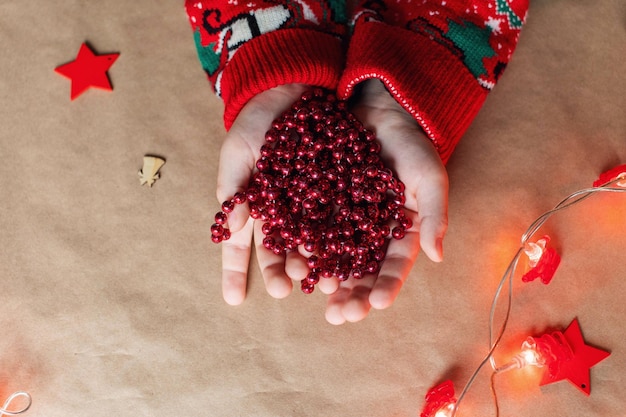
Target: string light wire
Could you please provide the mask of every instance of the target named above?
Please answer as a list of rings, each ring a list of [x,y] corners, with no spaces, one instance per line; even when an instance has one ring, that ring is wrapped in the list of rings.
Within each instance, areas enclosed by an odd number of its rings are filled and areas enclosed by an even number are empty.
[[[489,350],[469,379],[460,394],[452,410],[451,417],[455,417],[462,401],[482,369],[489,361],[494,371],[491,377],[491,387],[497,414],[499,410],[494,384],[495,375],[499,372],[493,354],[500,342],[506,330],[510,318],[513,296],[513,280],[521,256],[527,243],[535,234],[552,216],[585,200],[594,194],[602,192],[626,193],[626,184],[622,175],[604,184],[597,187],[581,189],[569,195],[562,200],[552,209],[544,213],[535,220],[531,224],[521,237],[521,245],[512,259],[500,280],[494,295],[490,310],[489,323]],[[495,334],[494,330],[497,304],[506,285],[507,289],[505,312],[499,331]]]
[[[32,404],[32,399],[29,393],[22,391],[17,391],[9,396],[0,410],[0,417],[4,415],[13,416],[19,415],[26,412]],[[15,410],[9,410],[10,405],[15,399],[20,397],[25,397],[26,403],[21,409]]]

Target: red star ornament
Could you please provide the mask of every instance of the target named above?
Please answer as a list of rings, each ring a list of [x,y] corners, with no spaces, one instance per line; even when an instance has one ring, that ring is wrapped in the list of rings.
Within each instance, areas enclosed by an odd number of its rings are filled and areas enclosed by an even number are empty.
[[[544,373],[540,386],[564,380],[569,381],[587,395],[590,395],[590,368],[609,356],[611,353],[588,345],[584,341],[578,320],[575,318],[565,331],[564,335],[572,350],[574,356],[570,359],[559,363],[558,371],[553,375],[548,372]]]
[[[86,43],[83,43],[75,60],[55,68],[55,72],[71,79],[71,100],[73,100],[89,88],[93,87],[111,91],[113,89],[107,74],[108,69],[113,65],[120,53],[96,55],[89,47]]]

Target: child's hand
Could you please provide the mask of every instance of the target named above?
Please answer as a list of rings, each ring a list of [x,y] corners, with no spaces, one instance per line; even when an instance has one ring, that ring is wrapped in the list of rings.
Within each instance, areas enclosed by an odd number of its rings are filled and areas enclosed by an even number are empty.
[[[368,80],[365,84],[357,105],[352,110],[365,127],[374,131],[382,145],[382,157],[385,162],[405,184],[406,214],[415,223],[402,240],[391,239],[380,273],[357,280],[352,279],[339,283],[335,280],[322,279],[318,285],[321,290],[329,295],[326,318],[330,323],[341,324],[347,321],[354,322],[365,318],[371,307],[382,309],[389,307],[397,296],[417,257],[420,247],[431,260],[438,262],[442,260],[442,241],[447,228],[448,179],[446,171],[432,143],[409,113],[404,110],[387,91],[380,80]]]
[[[366,317],[371,307],[382,309],[392,304],[414,263],[420,248],[434,261],[440,261],[442,257],[441,243],[447,227],[447,174],[433,145],[411,116],[398,104],[378,80],[365,82],[361,98],[353,111],[366,127],[374,130],[382,144],[382,157],[405,184],[406,214],[415,223],[402,240],[391,239],[385,260],[379,273],[359,280],[350,279],[341,283],[334,279],[322,279],[318,285],[320,290],[330,295],[325,318],[331,323],[340,324],[346,321],[358,321]],[[227,221],[232,232],[231,239],[222,242],[223,294],[225,301],[233,305],[241,304],[245,297],[252,240],[258,249],[257,256],[268,293],[277,298],[283,298],[292,291],[292,280],[301,281],[309,271],[304,257],[296,251],[285,256],[274,254],[264,248],[262,242],[261,222],[250,219],[246,205],[237,205]],[[264,135],[273,121],[308,89],[303,85],[284,85],[257,95],[243,109],[227,135],[221,150],[217,189],[219,202],[231,198],[235,192],[246,190],[264,141]]]
[[[263,234],[261,230],[262,222],[250,219],[247,205],[236,205],[235,210],[229,214],[228,225],[232,233],[232,237],[222,242],[222,281],[223,297],[228,304],[237,305],[243,301],[246,295],[247,279],[253,236],[259,265],[269,294],[276,298],[286,297],[292,291],[292,280],[302,280],[309,271],[304,258],[296,252],[286,256],[276,255],[264,248],[262,244]],[[265,141],[265,134],[272,122],[294,103],[307,89],[306,85],[292,84],[280,86],[257,95],[247,103],[238,116],[227,135],[221,149],[217,183],[217,196],[220,202],[230,199],[237,192],[246,190],[257,160],[260,156],[260,149]]]

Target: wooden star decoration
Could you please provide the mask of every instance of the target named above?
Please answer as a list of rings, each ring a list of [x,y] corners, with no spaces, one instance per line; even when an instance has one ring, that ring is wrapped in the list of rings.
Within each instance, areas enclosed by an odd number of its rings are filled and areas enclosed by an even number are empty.
[[[96,55],[90,48],[87,43],[83,43],[75,60],[55,68],[55,72],[71,79],[71,100],[73,100],[91,87],[112,91],[112,86],[108,76],[107,72],[119,56],[119,53]]]
[[[143,167],[138,173],[140,180],[141,185],[147,184],[151,188],[154,182],[160,178],[159,170],[165,163],[165,159],[155,156],[146,155],[143,159]]]
[[[590,368],[609,356],[610,352],[591,346],[585,343],[578,320],[575,318],[565,331],[564,335],[572,350],[573,354],[571,359],[563,361],[559,364],[557,372],[552,375],[546,371],[544,374],[540,385],[544,385],[564,380],[569,381],[587,395],[590,395]]]

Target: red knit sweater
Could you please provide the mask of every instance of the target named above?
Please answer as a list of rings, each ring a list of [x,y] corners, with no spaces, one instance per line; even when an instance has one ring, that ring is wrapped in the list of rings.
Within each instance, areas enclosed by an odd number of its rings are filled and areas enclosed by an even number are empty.
[[[253,95],[282,84],[301,83],[336,90],[339,97],[348,98],[352,93],[355,85],[369,78],[380,78],[396,99],[419,123],[435,145],[443,161],[447,162],[454,148],[480,109],[488,93],[495,85],[511,57],[528,8],[528,0],[359,0],[354,9],[349,11],[344,0],[186,0],[186,9],[193,29],[199,58],[217,94],[223,98],[225,105],[224,120],[226,129],[230,128],[241,109]]]

